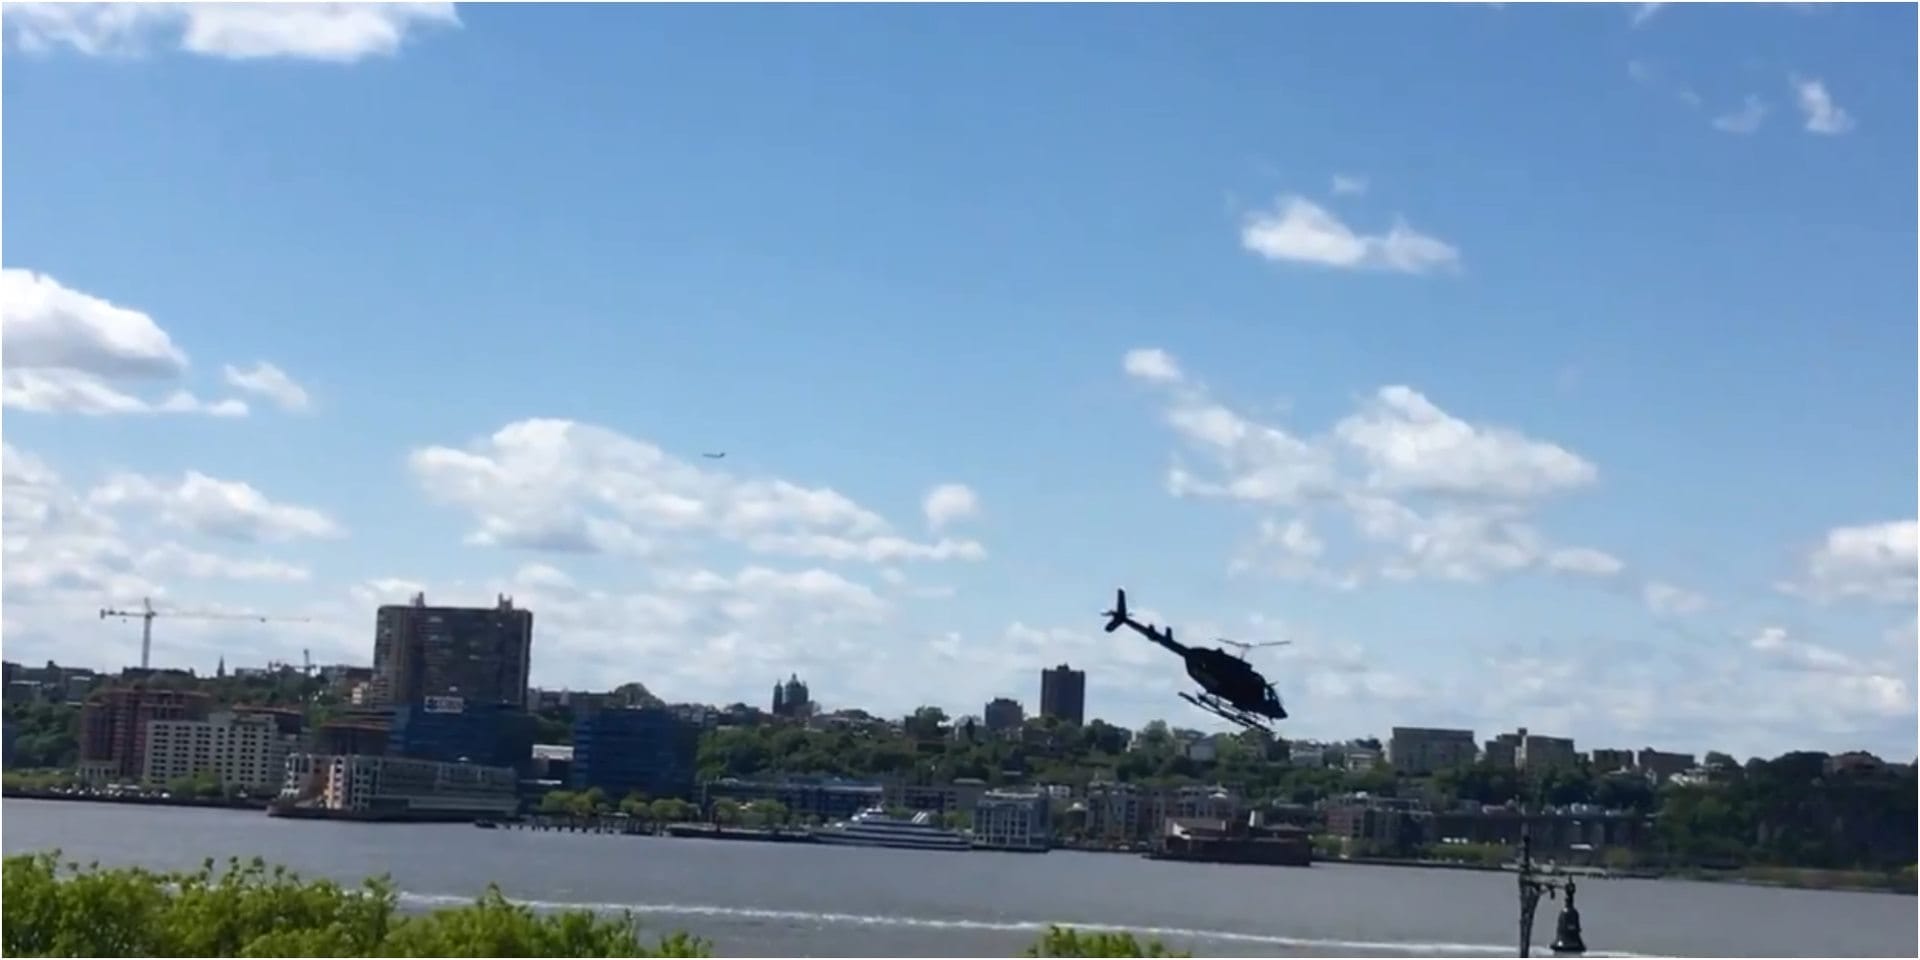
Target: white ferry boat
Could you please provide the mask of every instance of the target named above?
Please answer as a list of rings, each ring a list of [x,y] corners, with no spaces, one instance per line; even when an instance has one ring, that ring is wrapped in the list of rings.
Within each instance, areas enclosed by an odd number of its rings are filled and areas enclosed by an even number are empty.
[[[814,837],[821,843],[931,850],[970,850],[970,840],[961,833],[935,825],[931,814],[921,811],[906,819],[891,816],[879,808],[869,808],[858,813],[848,820],[836,822],[813,830]]]

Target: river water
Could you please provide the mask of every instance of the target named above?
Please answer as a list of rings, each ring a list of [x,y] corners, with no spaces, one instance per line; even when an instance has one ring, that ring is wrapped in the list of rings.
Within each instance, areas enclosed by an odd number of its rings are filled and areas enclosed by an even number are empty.
[[[258,856],[305,873],[353,882],[371,874],[390,873],[408,904],[426,906],[467,901],[492,880],[515,899],[542,905],[634,910],[651,930],[685,930],[710,939],[721,956],[1014,956],[1052,922],[1143,930],[1202,956],[1514,956],[1518,905],[1512,874],[1321,863],[1307,869],[1171,863],[1100,853],[956,853],[477,829],[469,825],[392,825],[278,820],[256,812],[7,799],[0,808],[0,836],[7,854],[59,848],[66,859],[167,868],[193,867],[206,857]],[[1919,907],[1910,895],[1789,890],[1677,881],[1595,880],[1580,885],[1579,901],[1588,944],[1597,955],[1747,956],[1916,956]],[[1556,905],[1543,899],[1535,931],[1538,956],[1552,937]]]

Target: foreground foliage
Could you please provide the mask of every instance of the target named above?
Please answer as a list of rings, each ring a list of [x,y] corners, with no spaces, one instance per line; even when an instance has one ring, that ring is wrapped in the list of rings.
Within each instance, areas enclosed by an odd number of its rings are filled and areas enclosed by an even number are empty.
[[[494,887],[471,905],[412,915],[398,914],[396,892],[385,878],[368,880],[357,890],[325,880],[305,880],[282,868],[233,860],[217,875],[210,860],[195,872],[165,872],[59,863],[56,853],[6,857],[0,941],[7,956],[285,957],[292,956],[498,957],[503,956],[638,957],[709,957],[707,943],[680,933],[644,945],[632,915],[606,918],[585,910],[540,914],[509,901]]]
[[[1170,951],[1158,939],[1149,939],[1143,943],[1130,933],[1111,931],[1082,932],[1071,928],[1052,926],[1042,939],[1022,954],[1028,957],[1192,957],[1190,953]]]
[[[709,943],[680,932],[646,944],[631,913],[608,918],[585,910],[539,913],[509,901],[493,886],[472,904],[420,914],[399,914],[396,891],[385,878],[370,879],[355,890],[324,879],[306,880],[282,867],[233,859],[217,874],[210,859],[196,871],[168,872],[62,863],[55,852],[6,857],[0,901],[0,954],[14,956],[289,957],[711,957]],[[1024,955],[1038,957],[1181,957],[1153,939],[1143,944],[1127,933],[1077,931],[1055,926]]]

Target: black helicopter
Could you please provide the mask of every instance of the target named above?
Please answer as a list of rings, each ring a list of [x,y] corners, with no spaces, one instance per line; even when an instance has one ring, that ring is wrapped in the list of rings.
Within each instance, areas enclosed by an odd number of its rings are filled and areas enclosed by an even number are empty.
[[[1236,656],[1223,649],[1192,647],[1175,642],[1171,628],[1162,629],[1136,621],[1129,615],[1125,591],[1119,589],[1115,608],[1104,613],[1109,618],[1104,630],[1110,633],[1126,625],[1182,657],[1188,674],[1203,689],[1199,694],[1179,693],[1183,699],[1243,727],[1271,733],[1266,720],[1285,720],[1288,714],[1272,687],[1258,671],[1241,656]],[[1254,646],[1284,645],[1287,641],[1262,644],[1243,644],[1222,640],[1218,642],[1240,647],[1243,651]]]

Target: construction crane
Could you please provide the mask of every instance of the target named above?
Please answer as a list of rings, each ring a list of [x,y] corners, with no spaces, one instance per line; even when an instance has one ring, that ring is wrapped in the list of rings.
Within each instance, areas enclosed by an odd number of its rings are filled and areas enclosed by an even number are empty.
[[[161,611],[154,608],[149,598],[143,598],[141,608],[137,610],[120,610],[104,608],[99,611],[100,618],[116,617],[132,619],[136,618],[142,620],[142,632],[140,668],[145,671],[150,665],[153,620],[159,616],[182,619],[223,620],[241,620],[261,622],[306,622],[309,618],[292,618],[245,614],[233,614],[187,611]]]

